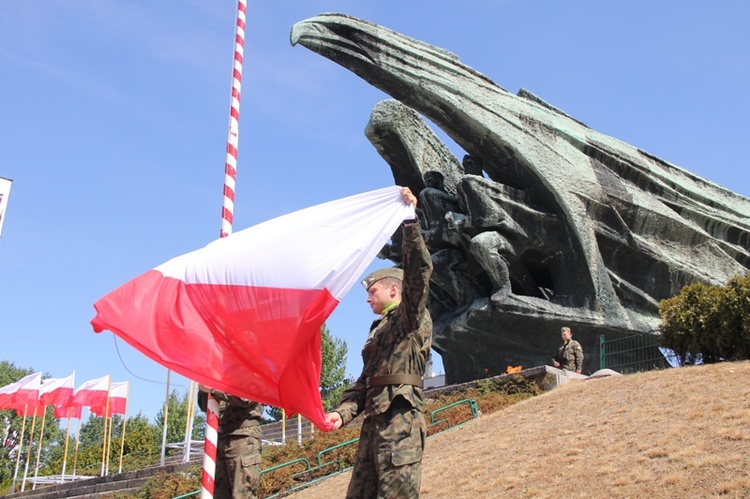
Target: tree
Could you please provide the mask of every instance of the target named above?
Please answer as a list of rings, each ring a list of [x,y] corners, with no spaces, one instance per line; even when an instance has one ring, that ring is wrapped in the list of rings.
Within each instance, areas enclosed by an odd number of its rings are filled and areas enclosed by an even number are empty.
[[[187,423],[188,399],[188,391],[180,397],[175,389],[169,396],[167,409],[167,443],[184,442]],[[203,439],[205,423],[205,416],[195,404],[196,409],[192,427],[191,439]],[[164,410],[162,407],[157,414],[154,421],[155,425],[153,435],[155,448],[161,449],[163,429]]]
[[[109,451],[110,465],[112,471],[114,463],[119,463],[121,446],[126,463],[124,469],[138,469],[154,462],[153,457],[159,454],[154,447],[153,437],[154,429],[149,423],[148,418],[139,412],[136,416],[128,418],[125,428],[125,443],[122,447],[122,417],[114,414],[110,421],[112,425],[112,438]],[[76,461],[78,470],[90,474],[99,474],[102,456],[103,418],[90,415],[88,421],[82,425],[79,431],[79,451]],[[62,470],[64,446],[61,445],[58,453],[45,470],[45,474],[60,474]],[[68,472],[72,472],[72,468],[75,449],[75,435],[71,434],[70,438],[67,458]]]
[[[736,277],[731,279],[723,291],[722,312],[722,319],[723,323],[722,332],[719,338],[720,348],[727,353],[732,353],[726,358],[739,359],[750,359],[750,274],[743,277]]]
[[[325,323],[321,329],[322,351],[322,364],[320,382],[320,391],[324,409],[329,411],[336,407],[344,390],[350,386],[352,382],[345,378],[345,372],[348,350],[348,346],[344,340],[332,337]]]
[[[146,416],[139,412],[136,416],[129,418],[126,425],[125,447],[124,454],[150,454],[154,453],[156,449],[154,445],[153,436],[154,430]]]
[[[750,275],[734,277],[724,286],[713,286],[697,283],[684,287],[678,295],[664,300],[660,303],[662,346],[672,349],[678,356],[683,364],[699,361],[706,363],[750,358]]]

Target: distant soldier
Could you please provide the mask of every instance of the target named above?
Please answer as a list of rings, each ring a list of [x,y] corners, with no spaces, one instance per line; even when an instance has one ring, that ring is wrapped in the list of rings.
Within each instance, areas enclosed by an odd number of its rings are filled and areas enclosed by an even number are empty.
[[[219,425],[215,474],[214,499],[229,499],[236,498],[253,499],[258,496],[260,485],[261,463],[261,438],[262,434],[260,425],[263,407],[259,403],[211,389],[203,385],[199,385],[198,404],[203,411],[207,411],[208,393],[219,403]]]
[[[354,385],[343,393],[339,406],[325,418],[336,430],[364,411],[365,417],[361,432],[347,498],[415,498],[419,496],[421,477],[420,468],[426,435],[426,428],[423,413],[422,379],[429,354],[432,329],[432,321],[426,307],[432,263],[422,236],[419,223],[415,220],[402,223],[403,269],[391,268],[377,270],[365,278],[362,283],[369,294],[367,301],[373,312],[379,316],[372,326],[362,352],[364,364],[362,373]],[[417,200],[408,188],[402,188],[402,195],[406,203],[416,206]]]
[[[578,373],[582,373],[582,368],[584,356],[580,343],[572,339],[572,333],[570,327],[561,327],[561,335],[563,340],[563,344],[558,350],[556,357],[552,360],[554,367]]]

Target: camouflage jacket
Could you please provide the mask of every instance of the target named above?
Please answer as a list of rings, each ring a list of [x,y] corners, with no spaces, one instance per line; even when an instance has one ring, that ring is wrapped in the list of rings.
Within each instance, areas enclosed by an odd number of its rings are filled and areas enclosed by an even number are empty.
[[[432,269],[432,261],[421,234],[420,224],[414,220],[402,223],[402,244],[404,277],[401,303],[373,322],[367,339],[362,350],[363,370],[355,384],[343,393],[339,406],[334,410],[341,415],[343,424],[347,424],[364,410],[366,415],[385,413],[394,397],[401,396],[420,412],[423,408],[422,388],[410,385],[387,385],[368,388],[369,377],[391,374],[415,374],[423,377],[431,345],[432,321],[426,306]]]
[[[219,434],[247,435],[251,435],[258,431],[261,419],[262,411],[262,405],[253,401],[235,396],[216,390],[212,390],[212,395],[219,404]],[[199,391],[198,396],[198,406],[206,412],[208,395],[205,392]]]
[[[577,371],[582,370],[584,355],[580,343],[574,340],[569,340],[558,349],[557,360],[561,365],[561,368],[570,371]]]

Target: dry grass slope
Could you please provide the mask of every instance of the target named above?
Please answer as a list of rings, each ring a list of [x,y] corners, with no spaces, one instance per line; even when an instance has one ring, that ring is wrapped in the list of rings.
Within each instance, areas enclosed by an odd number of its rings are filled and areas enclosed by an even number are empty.
[[[531,497],[647,497],[651,498],[704,497],[750,497],[750,362],[726,363],[571,382],[560,388],[430,438],[423,461],[422,498]],[[294,499],[344,497],[350,474],[346,473],[294,494]]]

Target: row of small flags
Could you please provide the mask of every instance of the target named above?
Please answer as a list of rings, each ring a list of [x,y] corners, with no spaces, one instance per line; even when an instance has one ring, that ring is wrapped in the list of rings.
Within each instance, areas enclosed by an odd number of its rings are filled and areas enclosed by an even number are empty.
[[[42,429],[39,433],[39,442],[33,480],[35,486],[39,465],[39,460],[42,444],[45,410],[46,406],[53,406],[55,418],[78,418],[79,430],[82,407],[89,407],[91,413],[104,419],[101,471],[102,476],[109,473],[109,447],[111,443],[112,424],[109,420],[113,414],[126,414],[129,382],[111,382],[111,375],[85,382],[74,391],[74,373],[66,378],[42,380],[40,371],[26,376],[18,381],[0,388],[0,410],[14,410],[24,419],[19,441],[18,452],[11,491],[15,493],[23,445],[27,416],[34,415],[28,439],[24,469],[20,491],[25,489],[29,464],[32,459],[32,450],[31,441],[37,416],[41,411],[42,419]],[[61,483],[65,481],[68,441],[70,430],[69,424],[66,436],[62,472],[59,478]],[[119,468],[121,472],[124,446],[125,422],[123,417],[122,440],[120,452]],[[72,476],[76,476],[76,465],[79,435],[77,432]]]
[[[91,413],[100,417],[109,417],[114,414],[126,414],[129,382],[111,382],[111,376],[107,375],[84,383],[74,390],[74,373],[66,378],[53,378],[42,380],[40,371],[26,376],[16,382],[0,388],[0,410],[14,410],[22,417],[51,405],[54,406],[54,414],[56,418],[81,418],[82,408],[89,407]]]

